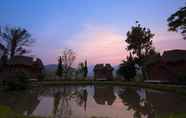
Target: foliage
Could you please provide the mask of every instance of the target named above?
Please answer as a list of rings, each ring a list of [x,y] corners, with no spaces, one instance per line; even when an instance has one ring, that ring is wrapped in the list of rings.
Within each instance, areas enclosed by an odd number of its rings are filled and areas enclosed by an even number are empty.
[[[184,73],[179,72],[177,76],[177,79],[179,83],[186,84],[186,74]]]
[[[152,39],[154,36],[154,34],[152,34],[150,29],[143,27],[139,24],[137,23],[139,22],[136,22],[136,26],[133,26],[131,30],[127,32],[127,39],[125,40],[127,44],[128,44],[127,49],[128,50],[132,52],[134,54],[139,58],[141,59],[142,57],[146,55],[152,50],[153,50],[152,43]]]
[[[0,118],[40,118],[42,117],[37,117],[31,116],[33,117],[25,116],[21,115],[15,112],[11,109],[8,107],[4,106],[0,106]]]
[[[46,72],[42,72],[42,73],[38,75],[38,80],[41,81],[45,79],[46,79]]]
[[[3,43],[2,43],[6,49],[6,51],[7,55],[11,58],[15,56],[16,55],[22,55],[29,52],[28,51],[28,50],[25,48],[29,46],[33,43],[33,39],[32,39],[30,34],[26,29],[18,27],[5,27],[1,29],[0,36],[1,42],[5,42]]]
[[[184,37],[185,41],[186,39],[186,6],[185,6],[181,8],[170,16],[167,20],[168,21],[169,31],[174,31],[179,32],[177,31],[181,32],[181,33]]]
[[[88,73],[87,61],[85,60],[84,64],[82,61],[79,65],[77,74],[81,76],[82,77],[83,75],[83,78],[86,78]]]
[[[125,40],[128,45],[127,48],[127,50],[132,52],[132,54],[134,54],[136,56],[135,59],[138,63],[139,66],[140,64],[143,74],[143,78],[146,79],[145,72],[143,65],[143,61],[144,57],[145,57],[152,54],[153,53],[155,53],[155,50],[153,46],[152,45],[152,39],[154,36],[154,35],[149,28],[142,27],[138,22],[137,20],[136,22],[136,26],[132,26],[132,27],[131,31],[128,31],[127,34],[127,39]]]
[[[123,61],[123,63],[121,63],[118,70],[117,69],[117,74],[123,77],[128,80],[128,81],[136,76],[136,70],[134,61],[131,54],[130,55],[127,59],[127,61]]]
[[[58,60],[58,65],[56,73],[56,76],[57,74],[60,78],[62,76],[63,72],[62,57],[60,56]]]
[[[30,78],[28,74],[27,76],[27,74],[22,72],[18,72],[17,74],[16,72],[15,78],[9,79],[11,80],[6,80],[6,83],[9,90],[26,89],[25,88],[29,87],[29,80]]]

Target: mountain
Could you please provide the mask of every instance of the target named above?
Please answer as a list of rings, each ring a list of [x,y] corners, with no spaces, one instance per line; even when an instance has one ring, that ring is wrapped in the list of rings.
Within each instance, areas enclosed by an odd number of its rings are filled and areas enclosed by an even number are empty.
[[[45,65],[45,68],[46,72],[55,72],[57,69],[57,64],[48,64],[50,65]]]

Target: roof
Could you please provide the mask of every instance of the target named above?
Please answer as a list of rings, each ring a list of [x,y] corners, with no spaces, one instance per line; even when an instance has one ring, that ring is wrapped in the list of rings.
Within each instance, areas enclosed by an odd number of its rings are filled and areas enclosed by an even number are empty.
[[[32,57],[22,56],[16,56],[14,57],[10,60],[8,62],[9,65],[19,65],[32,66],[33,62],[33,58]]]
[[[177,50],[172,50],[166,51],[164,52],[162,57],[164,61],[170,62],[183,61],[183,60],[186,61],[186,50],[181,50],[175,49]]]

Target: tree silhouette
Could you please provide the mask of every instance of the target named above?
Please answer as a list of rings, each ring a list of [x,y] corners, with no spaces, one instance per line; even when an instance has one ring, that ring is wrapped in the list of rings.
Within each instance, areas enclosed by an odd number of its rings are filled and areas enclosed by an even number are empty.
[[[152,45],[152,39],[154,36],[154,35],[149,28],[142,27],[138,22],[137,20],[136,25],[137,26],[132,26],[131,31],[128,31],[127,34],[127,39],[125,40],[128,45],[127,48],[127,50],[131,51],[136,57],[136,59],[138,60],[138,64],[142,67],[143,76],[145,80],[145,75],[143,66],[143,62],[142,60],[145,56],[149,55],[153,50],[154,52],[154,49]]]
[[[1,28],[0,37],[1,37],[0,39],[4,41],[5,43],[4,45],[7,50],[7,55],[11,58],[15,56],[16,55],[22,55],[29,52],[28,51],[28,50],[25,48],[29,46],[33,43],[33,39],[32,39],[30,34],[26,29],[18,27],[3,27],[5,28]]]
[[[153,48],[152,45],[152,39],[154,36],[154,34],[152,34],[150,29],[143,27],[139,24],[137,23],[139,22],[136,22],[136,26],[132,26],[132,27],[131,31],[128,31],[127,34],[127,39],[125,40],[128,44],[127,49],[137,56],[138,58],[142,58],[145,54]]]
[[[81,78],[83,75],[84,80],[86,78],[88,73],[87,60],[84,61],[86,62],[82,62],[79,64],[78,73],[79,75],[80,73]]]
[[[63,72],[62,57],[60,56],[58,60],[58,67],[56,72],[56,76],[57,74],[60,78],[62,76]]]
[[[176,31],[176,32],[180,31],[186,41],[186,6],[185,6],[181,8],[170,16],[167,20],[168,21],[169,31]]]
[[[127,56],[127,61],[122,61],[124,62],[119,65],[119,69],[117,70],[117,74],[123,77],[127,80],[130,81],[130,79],[134,78],[136,75],[136,70],[134,60],[131,53],[130,52],[130,56],[128,58]]]
[[[62,54],[61,59],[62,59],[63,69],[64,77],[67,78],[70,73],[70,70],[72,70],[72,65],[75,60],[76,56],[74,51],[71,49],[65,49]]]

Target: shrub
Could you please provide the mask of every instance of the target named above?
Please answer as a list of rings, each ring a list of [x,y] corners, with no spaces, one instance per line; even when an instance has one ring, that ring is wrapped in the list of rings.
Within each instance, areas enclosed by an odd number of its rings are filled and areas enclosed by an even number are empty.
[[[9,90],[25,89],[29,87],[29,82],[30,84],[29,79],[30,79],[29,75],[23,72],[19,72],[15,74],[15,77],[10,79],[11,80],[6,81],[7,87]]]
[[[179,83],[183,83],[184,85],[186,82],[186,74],[184,73],[180,73],[177,75],[177,79]]]

